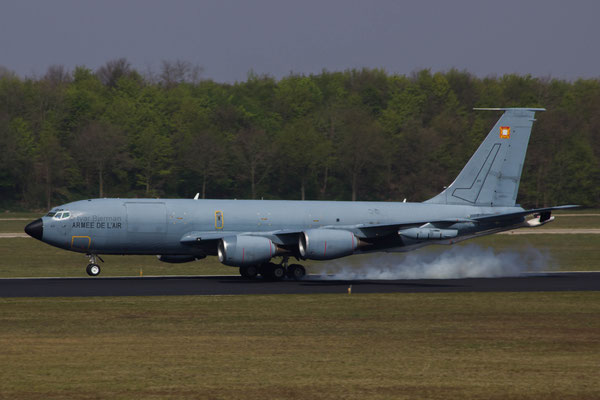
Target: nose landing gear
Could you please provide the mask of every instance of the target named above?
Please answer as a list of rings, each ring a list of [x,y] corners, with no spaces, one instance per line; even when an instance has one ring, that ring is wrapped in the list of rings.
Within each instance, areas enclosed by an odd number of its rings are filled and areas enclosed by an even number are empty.
[[[89,276],[97,276],[99,275],[101,271],[100,267],[97,262],[97,258],[98,259],[103,262],[104,262],[101,257],[95,254],[88,254],[89,262],[89,263],[86,268],[86,271]]]

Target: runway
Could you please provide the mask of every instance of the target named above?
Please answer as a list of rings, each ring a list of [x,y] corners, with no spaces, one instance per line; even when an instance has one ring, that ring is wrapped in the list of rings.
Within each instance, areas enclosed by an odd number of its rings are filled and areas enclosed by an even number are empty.
[[[302,281],[291,281],[271,282],[260,279],[248,280],[235,276],[139,277],[73,278],[32,278],[0,279],[0,297],[77,297],[100,296],[148,296],[171,295],[256,295],[279,294],[347,294],[350,286],[353,294],[369,293],[464,292],[524,292],[547,291],[600,291],[600,272],[566,272],[564,273],[549,273],[500,278],[437,279],[411,280],[363,280],[359,281],[321,280],[314,276]]]

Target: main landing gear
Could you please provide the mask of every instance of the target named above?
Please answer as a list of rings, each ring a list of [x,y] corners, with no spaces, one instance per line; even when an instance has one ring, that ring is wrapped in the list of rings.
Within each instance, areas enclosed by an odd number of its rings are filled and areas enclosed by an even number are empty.
[[[297,264],[293,264],[288,266],[287,270],[287,274],[288,278],[296,280],[300,280],[303,279],[306,274],[306,272],[305,268],[301,265]]]
[[[281,264],[277,264],[269,262],[258,265],[253,265],[243,266],[239,268],[241,277],[253,279],[259,274],[265,279],[278,281],[287,278],[295,280],[301,280],[306,274],[306,270],[302,265],[296,264],[287,265],[287,260],[284,260]]]
[[[246,266],[242,266],[239,268],[240,274],[242,277],[250,279],[255,279],[259,272],[259,269],[257,265],[248,265]]]
[[[93,254],[89,254],[88,253],[89,263],[86,268],[86,271],[89,276],[97,276],[99,275],[101,271],[100,267],[97,262],[97,258],[98,259],[103,262],[104,262],[100,256]]]

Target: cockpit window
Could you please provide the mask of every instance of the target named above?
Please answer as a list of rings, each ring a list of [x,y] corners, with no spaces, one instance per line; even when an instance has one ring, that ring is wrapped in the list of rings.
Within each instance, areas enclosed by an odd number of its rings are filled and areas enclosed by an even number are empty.
[[[62,211],[64,212],[57,212],[53,217],[54,219],[59,220],[68,219],[70,216],[70,212],[66,211]]]
[[[55,215],[56,213],[54,212],[50,212],[45,216],[50,217],[56,216]]]

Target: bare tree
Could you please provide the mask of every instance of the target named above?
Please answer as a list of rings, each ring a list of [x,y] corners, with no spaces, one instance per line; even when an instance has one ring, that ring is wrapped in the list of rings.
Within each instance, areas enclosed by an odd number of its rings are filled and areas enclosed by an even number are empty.
[[[71,73],[62,65],[53,65],[49,66],[45,75],[43,79],[47,82],[53,87],[56,87],[70,83],[72,79]]]
[[[199,82],[203,69],[201,66],[190,63],[192,62],[180,60],[172,61],[162,60],[161,67],[160,80],[164,87],[170,88],[178,84],[186,82],[195,84]]]
[[[107,86],[111,87],[115,87],[118,81],[121,77],[126,76],[132,73],[131,63],[125,58],[120,58],[108,61],[105,65],[99,68],[96,72],[96,74],[102,83]]]
[[[16,74],[11,70],[1,65],[0,66],[0,79],[9,78],[16,78]]]

